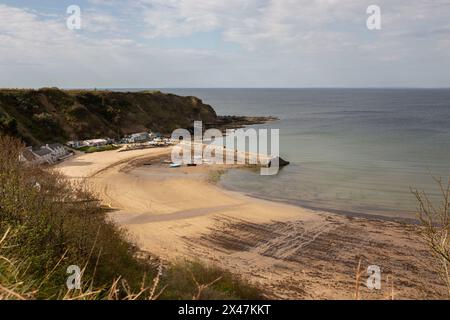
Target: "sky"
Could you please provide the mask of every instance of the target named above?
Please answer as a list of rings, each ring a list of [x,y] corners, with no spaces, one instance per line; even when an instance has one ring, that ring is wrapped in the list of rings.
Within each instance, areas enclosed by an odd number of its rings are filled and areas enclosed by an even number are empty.
[[[132,88],[245,87],[450,87],[450,0],[195,0],[29,0],[0,0],[0,87],[35,87],[54,86],[66,88]],[[370,15],[366,11],[369,5],[377,5],[381,11],[381,30],[368,30],[366,23]],[[71,4],[80,7],[81,29],[67,28],[67,9]]]

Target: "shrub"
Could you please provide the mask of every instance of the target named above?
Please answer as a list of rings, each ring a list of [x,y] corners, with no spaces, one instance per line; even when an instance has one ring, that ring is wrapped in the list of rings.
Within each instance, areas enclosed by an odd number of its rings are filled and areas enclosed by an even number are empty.
[[[180,261],[170,266],[164,276],[162,282],[167,288],[162,294],[161,298],[166,299],[202,299],[211,300],[234,299],[263,299],[262,292],[229,272],[217,267],[205,265],[199,262]]]
[[[70,181],[57,172],[28,165],[18,161],[24,145],[16,139],[0,135],[0,298],[17,299],[27,298],[48,299],[135,299],[163,297],[169,299],[190,298],[254,298],[259,297],[258,291],[224,271],[196,263],[170,265],[163,270],[162,265],[153,263],[156,259],[146,254],[142,254],[134,244],[128,241],[126,232],[113,223],[95,196],[83,182]],[[66,291],[67,267],[71,265],[78,265],[82,270],[82,286],[80,290]],[[8,245],[4,245],[7,237],[2,235],[8,235]],[[202,282],[211,284],[204,287]]]
[[[420,192],[417,190],[412,190],[418,202],[418,216],[422,226],[418,229],[420,234],[426,243],[430,251],[435,258],[433,266],[437,271],[444,283],[446,284],[449,296],[450,298],[450,178],[446,184],[440,179],[435,178],[440,192],[441,200],[437,202],[432,201],[428,195],[424,192]]]
[[[28,263],[28,275],[41,280],[58,265],[51,278],[42,284],[39,292],[45,296],[58,295],[65,283],[67,266],[71,265],[86,266],[85,277],[91,280],[94,286],[103,286],[119,276],[127,280],[131,287],[138,288],[144,271],[150,275],[155,271],[149,265],[135,258],[137,248],[127,241],[124,231],[118,228],[106,215],[99,202],[82,182],[70,182],[58,173],[53,171],[44,171],[37,167],[26,166],[17,160],[23,146],[14,139],[0,136],[0,235],[10,229],[15,230],[13,240],[14,246],[8,249],[3,254]]]

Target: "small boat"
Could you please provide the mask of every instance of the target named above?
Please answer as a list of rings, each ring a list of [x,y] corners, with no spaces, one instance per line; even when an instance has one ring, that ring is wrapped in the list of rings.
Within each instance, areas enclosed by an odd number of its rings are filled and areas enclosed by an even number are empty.
[[[173,163],[169,165],[171,168],[176,168],[181,167],[181,164]]]
[[[198,165],[194,163],[193,163],[188,163],[187,166],[190,167],[194,167]]]

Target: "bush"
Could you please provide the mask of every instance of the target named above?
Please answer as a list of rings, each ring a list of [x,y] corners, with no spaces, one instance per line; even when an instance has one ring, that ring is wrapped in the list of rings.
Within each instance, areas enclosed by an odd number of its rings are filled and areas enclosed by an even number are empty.
[[[434,178],[437,184],[441,197],[441,201],[432,201],[428,195],[424,192],[420,192],[417,190],[411,190],[417,200],[418,206],[417,214],[421,224],[420,228],[418,229],[419,233],[425,242],[429,250],[434,257],[431,266],[435,269],[446,286],[450,298],[450,178],[446,183],[440,178]]]
[[[17,122],[15,118],[13,118],[6,116],[0,116],[0,132],[2,132],[6,134],[13,135],[17,134]]]
[[[106,217],[106,213],[101,207],[99,202],[82,182],[70,182],[58,173],[50,171],[44,171],[37,167],[25,166],[17,160],[23,146],[12,138],[0,137],[0,235],[10,229],[16,231],[10,241],[15,244],[11,248],[4,250],[3,254],[21,261],[26,261],[29,275],[42,281],[50,272],[53,276],[40,286],[39,294],[43,297],[57,296],[65,284],[67,266],[74,265],[85,267],[84,277],[90,280],[95,287],[101,287],[111,283],[119,276],[126,280],[133,289],[139,288],[144,272],[151,276],[155,271],[149,265],[135,258],[137,248],[126,240],[126,234]]]
[[[162,283],[166,285],[166,290],[162,293],[161,298],[166,299],[196,299],[216,300],[229,299],[262,299],[263,297],[260,291],[229,272],[214,266],[206,266],[199,262],[182,261],[172,265],[167,271],[162,279]]]
[[[169,266],[163,270],[161,264],[149,263],[156,259],[148,255],[143,255],[136,246],[127,240],[127,234],[110,220],[96,197],[83,182],[71,182],[59,173],[34,166],[26,165],[18,160],[24,146],[16,139],[0,135],[0,297],[16,299],[25,298],[50,299],[72,298],[81,299],[130,299],[163,297],[172,299],[187,298],[258,298],[258,291],[234,278],[230,274],[218,269],[204,267],[198,263]],[[82,270],[82,289],[68,292],[66,287],[67,269],[69,265],[78,265]],[[196,282],[211,282],[220,276],[221,278],[199,292]]]

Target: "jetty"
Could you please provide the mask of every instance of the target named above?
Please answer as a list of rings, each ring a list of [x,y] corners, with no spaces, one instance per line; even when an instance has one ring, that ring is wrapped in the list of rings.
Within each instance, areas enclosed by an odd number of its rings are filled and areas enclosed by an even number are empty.
[[[220,163],[225,164],[255,165],[261,167],[271,167],[275,161],[278,161],[278,165],[281,167],[289,164],[289,162],[278,156],[267,155],[267,154],[244,151],[240,151],[236,149],[231,149],[221,145],[217,145],[185,141],[181,141],[177,146],[181,147],[183,154],[186,152],[190,152],[192,163],[199,164],[199,163],[210,164]],[[201,150],[201,156],[198,155],[199,151],[197,150]]]

